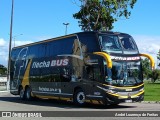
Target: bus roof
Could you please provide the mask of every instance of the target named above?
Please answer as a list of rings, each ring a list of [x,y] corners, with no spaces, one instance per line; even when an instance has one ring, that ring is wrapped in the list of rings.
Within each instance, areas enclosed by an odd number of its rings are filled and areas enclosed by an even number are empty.
[[[70,37],[75,36],[77,36],[79,34],[88,34],[92,33],[93,35],[93,33],[98,34],[96,33],[101,34],[108,34],[123,35],[130,35],[128,34],[119,32],[105,31],[98,31],[100,32],[92,31],[86,31],[88,32],[84,31],[86,32],[79,32],[67,35],[53,38],[48,39],[40,41],[27,44],[19,46],[14,47],[11,49],[15,49],[28,46],[39,44],[48,42],[56,40],[60,40],[61,39]]]

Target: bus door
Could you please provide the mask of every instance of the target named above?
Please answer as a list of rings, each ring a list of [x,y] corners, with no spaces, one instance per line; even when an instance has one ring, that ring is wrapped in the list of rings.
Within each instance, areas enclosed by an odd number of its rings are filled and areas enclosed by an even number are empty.
[[[99,96],[101,94],[99,90],[98,88],[97,90],[97,85],[98,87],[100,83],[101,85],[104,81],[104,71],[103,67],[104,68],[102,60],[103,60],[102,57],[95,55],[89,55],[85,62],[86,64],[84,72],[86,73],[84,73],[85,75],[85,79],[87,79],[89,87],[87,89],[89,94],[88,97],[87,95],[88,99],[93,99],[97,97],[95,96]]]

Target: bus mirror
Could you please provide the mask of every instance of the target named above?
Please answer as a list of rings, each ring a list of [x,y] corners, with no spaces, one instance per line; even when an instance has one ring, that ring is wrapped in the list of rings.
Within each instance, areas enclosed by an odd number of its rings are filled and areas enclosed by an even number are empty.
[[[108,53],[102,52],[96,52],[92,53],[100,56],[101,56],[106,60],[107,66],[108,68],[112,68],[112,61],[110,55],[106,54]]]
[[[150,61],[150,65],[151,63],[152,71],[155,67],[155,62],[152,56],[148,54],[140,54],[140,56],[147,57]]]

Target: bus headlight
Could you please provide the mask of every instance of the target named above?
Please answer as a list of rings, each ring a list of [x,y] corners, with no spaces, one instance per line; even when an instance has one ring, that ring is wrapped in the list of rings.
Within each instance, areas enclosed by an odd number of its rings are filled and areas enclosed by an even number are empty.
[[[108,93],[114,94],[118,92],[111,90],[107,90],[107,94]]]
[[[108,93],[109,93],[113,94],[118,93],[112,89],[114,88],[109,89],[111,88],[108,89],[98,86],[97,87],[103,90]]]
[[[140,92],[144,91],[144,88],[142,88],[139,90]]]

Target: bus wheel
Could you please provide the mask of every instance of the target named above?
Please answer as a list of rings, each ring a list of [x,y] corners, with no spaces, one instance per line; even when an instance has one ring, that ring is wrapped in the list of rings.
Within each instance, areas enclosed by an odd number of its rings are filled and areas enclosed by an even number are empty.
[[[80,106],[85,104],[85,95],[82,89],[77,89],[79,90],[76,90],[74,94],[74,98],[73,99],[75,104],[80,105]]]
[[[29,87],[27,87],[25,91],[25,99],[27,100],[31,100],[32,96],[31,95],[31,88]]]
[[[20,99],[24,100],[25,98],[24,92],[23,88],[20,88]]]

